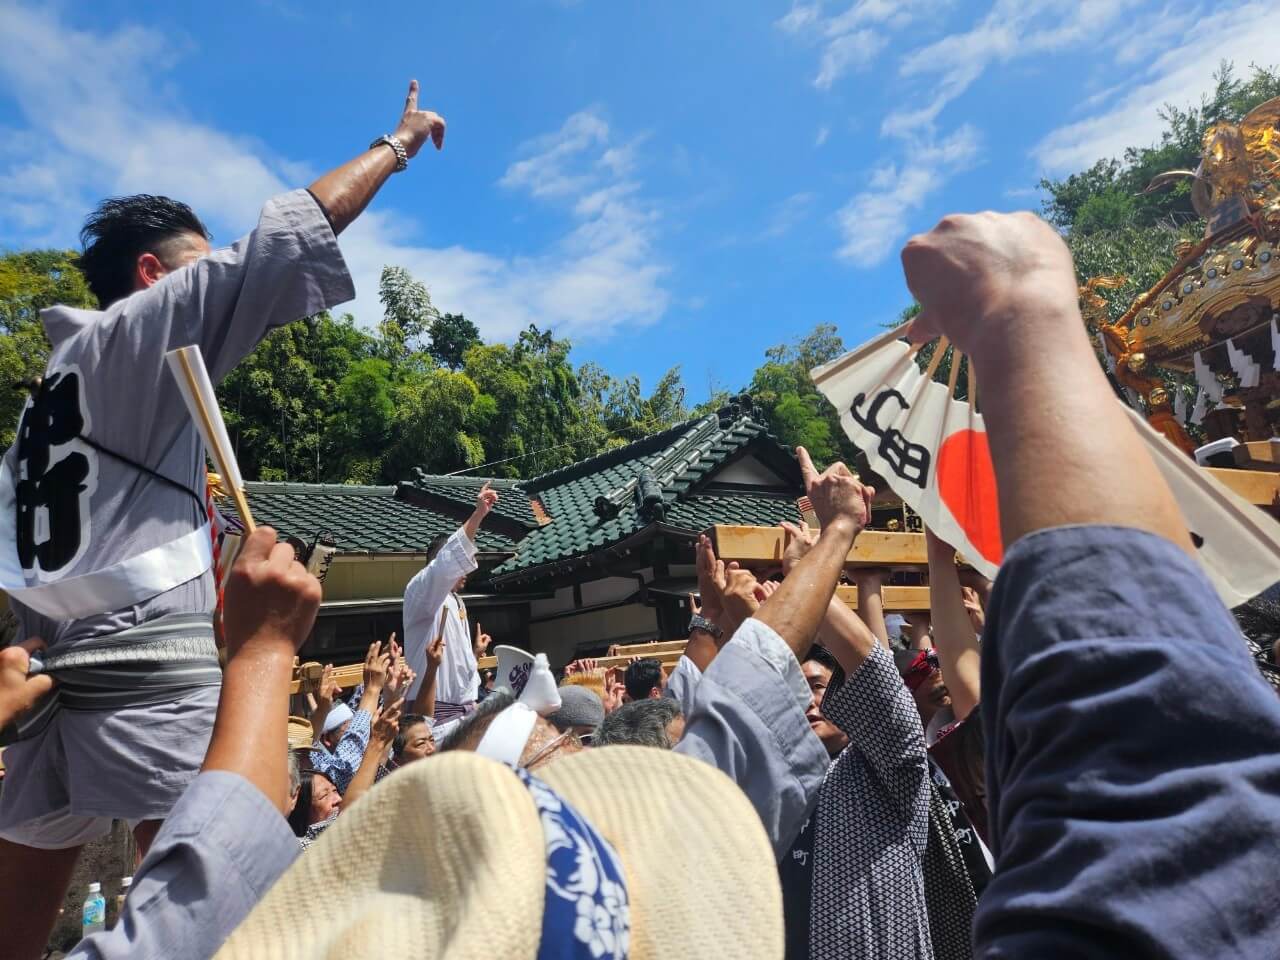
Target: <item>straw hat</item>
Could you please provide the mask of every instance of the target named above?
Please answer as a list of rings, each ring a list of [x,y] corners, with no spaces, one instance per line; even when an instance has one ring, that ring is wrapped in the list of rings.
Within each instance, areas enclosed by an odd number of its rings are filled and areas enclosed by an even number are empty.
[[[334,958],[371,957],[532,960],[538,955],[548,879],[546,838],[531,794],[510,767],[460,750],[407,766],[374,787],[289,868],[216,955],[222,958]],[[581,814],[617,851],[629,897],[631,959],[688,956],[780,959],[785,951],[782,905],[774,857],[760,821],[742,792],[716,768],[668,751],[623,745],[586,751],[552,762],[534,774]]]
[[[315,738],[312,724],[308,718],[291,715],[288,719],[288,739],[290,749],[310,748]]]

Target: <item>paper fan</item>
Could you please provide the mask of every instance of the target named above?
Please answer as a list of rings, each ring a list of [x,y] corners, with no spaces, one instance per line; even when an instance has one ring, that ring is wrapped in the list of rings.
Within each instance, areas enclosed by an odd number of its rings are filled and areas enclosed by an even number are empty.
[[[937,536],[957,549],[982,573],[993,578],[1003,556],[995,475],[973,367],[941,337],[926,370],[916,360],[920,347],[903,342],[903,328],[889,331],[811,373],[819,389],[835,406],[846,434],[866,456],[870,466]],[[1233,493],[1125,407],[1181,509],[1207,575],[1226,605],[1235,607],[1280,580],[1280,524]],[[950,374],[946,383],[935,382],[935,374],[946,354],[951,356]],[[966,397],[956,397],[957,378],[963,366],[967,379]]]
[[[837,407],[845,433],[867,457],[870,466],[938,536],[958,549],[984,574],[993,578],[1003,556],[995,482],[983,420],[976,403],[976,383],[971,366],[967,371],[968,397],[955,400],[956,384],[965,358],[951,350],[945,339],[939,340],[928,368],[922,371],[915,357],[919,349],[899,339],[903,331],[893,330],[811,372],[820,391]],[[948,381],[940,383],[933,378],[947,353],[953,353]]]

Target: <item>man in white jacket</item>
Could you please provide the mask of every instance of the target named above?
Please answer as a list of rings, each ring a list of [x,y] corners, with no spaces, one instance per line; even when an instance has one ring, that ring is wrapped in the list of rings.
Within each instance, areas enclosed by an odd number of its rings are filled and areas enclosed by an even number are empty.
[[[443,659],[436,675],[436,695],[434,721],[436,725],[456,718],[473,709],[478,697],[477,653],[465,606],[459,594],[469,574],[477,568],[475,538],[484,519],[498,502],[498,494],[486,483],[477,495],[475,510],[460,529],[429,551],[427,564],[407,585],[404,593],[403,614],[406,660],[417,676],[407,695],[408,702],[414,701],[427,674],[427,646],[439,636],[444,640]]]

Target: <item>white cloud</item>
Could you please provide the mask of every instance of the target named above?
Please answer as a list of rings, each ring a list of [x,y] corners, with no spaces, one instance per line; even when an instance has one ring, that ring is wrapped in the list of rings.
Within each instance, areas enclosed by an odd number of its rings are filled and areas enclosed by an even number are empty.
[[[1143,0],[996,0],[988,14],[973,28],[947,36],[905,55],[898,70],[903,77],[935,76],[933,97],[923,106],[908,106],[888,114],[882,122],[881,133],[893,136],[911,136],[931,127],[943,108],[966,91],[992,64],[1052,53],[1086,42],[1105,44],[1108,30],[1123,22],[1125,14]]]
[[[830,135],[830,127],[827,125],[822,125],[819,129],[816,135],[814,144],[815,148],[823,146],[827,141]]]
[[[818,73],[814,81],[814,86],[821,90],[828,90],[836,80],[851,68],[858,70],[868,70],[878,53],[887,43],[887,39],[872,30],[859,30],[842,34],[829,41],[823,52]]]
[[[797,192],[775,204],[764,228],[757,238],[763,240],[775,239],[785,236],[810,216],[817,197],[812,193],[805,192]]]
[[[0,131],[0,235],[12,242],[70,244],[86,211],[103,195],[139,192],[167,193],[185,199],[213,226],[221,241],[254,223],[262,201],[314,175],[305,165],[278,155],[255,140],[213,128],[190,117],[174,96],[166,72],[175,66],[175,38],[136,26],[97,34],[72,28],[49,11],[0,0],[0,87],[24,115],[26,128]],[[555,205],[570,221],[562,237],[545,249],[505,257],[459,247],[435,248],[415,245],[416,223],[385,211],[368,211],[345,232],[340,240],[359,293],[351,309],[363,323],[381,317],[376,288],[382,265],[401,264],[429,285],[440,309],[467,313],[488,337],[509,337],[530,322],[576,337],[607,337],[619,324],[651,322],[663,314],[670,299],[661,282],[667,270],[655,253],[656,214],[639,199],[639,184],[631,179],[638,140],[617,143],[597,110],[571,116],[560,129],[525,145],[502,179],[502,185]]]
[[[1165,103],[1181,107],[1197,103],[1210,85],[1210,78],[1222,60],[1232,61],[1241,73],[1251,64],[1267,65],[1275,62],[1280,44],[1280,26],[1272,3],[1250,3],[1234,11],[1198,20],[1196,33],[1188,35],[1182,44],[1169,47],[1136,75],[1119,96],[1111,99],[1102,112],[1059,128],[1047,135],[1033,150],[1033,156],[1046,171],[1065,172],[1084,168],[1103,158],[1120,157],[1127,145],[1155,143],[1165,125],[1158,112]]]
[[[913,151],[910,163],[885,165],[873,172],[868,189],[856,195],[837,213],[836,218],[843,240],[836,256],[859,267],[871,267],[880,263],[890,255],[909,230],[907,215],[922,207],[927,198],[941,188],[949,176],[969,166],[979,154],[979,135],[972,126],[965,125],[944,140]]]
[[[927,10],[935,11],[950,0],[856,0],[843,11],[831,16],[824,15],[822,3],[795,4],[787,14],[775,21],[775,26],[787,33],[808,38],[822,46],[819,68],[813,85],[821,90],[829,90],[840,77],[851,70],[868,70],[879,53],[889,43],[884,31],[898,29],[910,23]]]

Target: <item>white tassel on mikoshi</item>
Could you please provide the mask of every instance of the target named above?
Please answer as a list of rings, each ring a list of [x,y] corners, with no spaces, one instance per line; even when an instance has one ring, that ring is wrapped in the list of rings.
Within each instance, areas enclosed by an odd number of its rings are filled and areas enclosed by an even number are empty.
[[[811,373],[819,389],[835,406],[846,434],[866,456],[870,466],[935,534],[961,552],[977,569],[994,577],[1005,551],[1000,530],[996,480],[972,365],[968,365],[969,397],[955,400],[956,375],[966,359],[953,350],[949,383],[937,383],[932,379],[949,344],[939,339],[928,369],[922,370],[916,359],[917,349],[901,339],[904,328],[886,333]],[[1226,488],[1122,403],[1182,510],[1206,574],[1227,606],[1239,605],[1280,580],[1280,524]]]
[[[1202,389],[1198,389],[1195,403],[1191,415],[1191,422],[1197,425],[1201,425],[1208,410],[1208,394]]]
[[[1257,387],[1260,379],[1260,365],[1253,360],[1244,350],[1237,348],[1232,340],[1228,338],[1226,345],[1230,365],[1239,378],[1241,388],[1247,389]]]
[[[1200,352],[1198,350],[1194,355],[1193,360],[1194,376],[1199,387],[1208,395],[1208,399],[1216,404],[1222,400],[1223,392],[1222,387],[1211,370],[1203,360]]]
[[[1273,314],[1271,322],[1271,343],[1273,351],[1273,369],[1280,372],[1280,314]]]
[[[1187,398],[1186,391],[1180,387],[1175,388],[1175,395],[1173,407],[1174,416],[1179,423],[1185,423],[1187,419]]]

